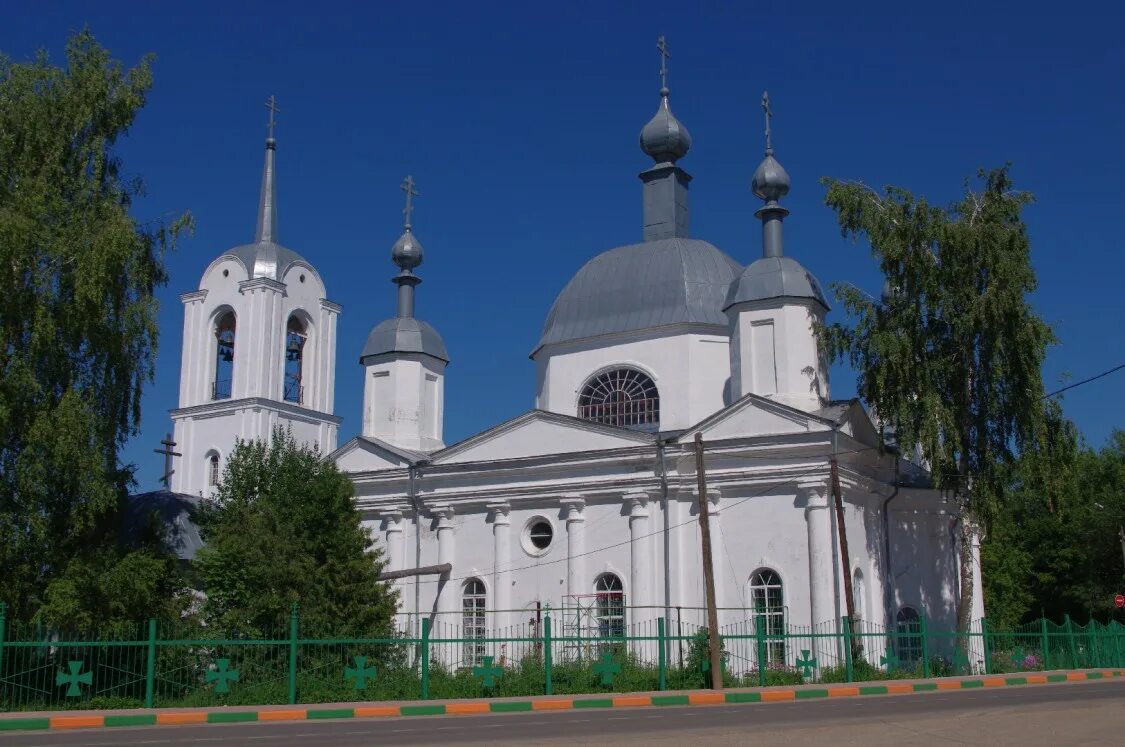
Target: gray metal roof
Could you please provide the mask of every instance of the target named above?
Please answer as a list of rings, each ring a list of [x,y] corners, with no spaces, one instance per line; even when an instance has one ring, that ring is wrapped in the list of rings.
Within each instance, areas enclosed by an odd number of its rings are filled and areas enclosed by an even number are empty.
[[[741,265],[712,244],[701,240],[682,238],[669,238],[616,248],[598,255],[583,266],[557,297],[547,317],[540,340],[533,355],[543,346],[607,334],[641,330],[687,322],[727,326],[728,321],[722,310],[727,289],[741,270]]]
[[[762,257],[749,265],[729,288],[723,308],[725,309],[738,303],[778,298],[805,298],[817,301],[827,310],[830,308],[819,282],[814,276],[795,259],[784,256]]]
[[[261,241],[256,243],[238,246],[228,250],[223,254],[233,256],[243,263],[250,279],[264,277],[280,281],[290,266],[297,262],[309,264],[305,259],[295,252],[272,241]]]
[[[429,355],[445,362],[449,361],[448,353],[441,337],[431,325],[414,317],[396,317],[383,321],[371,330],[360,357],[361,364],[369,357],[389,353],[416,353]]]
[[[194,523],[192,515],[203,500],[200,496],[161,490],[129,496],[126,522],[128,533],[133,534],[140,532],[153,514],[165,530],[165,541],[169,548],[179,559],[187,561],[194,560],[198,551],[204,545],[198,526]]]

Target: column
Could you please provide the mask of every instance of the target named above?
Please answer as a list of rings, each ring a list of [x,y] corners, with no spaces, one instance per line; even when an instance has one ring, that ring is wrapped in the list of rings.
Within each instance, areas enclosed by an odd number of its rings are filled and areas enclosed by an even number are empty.
[[[511,625],[511,564],[510,504],[506,502],[488,503],[487,508],[491,514],[494,538],[494,557],[492,581],[494,598],[487,605],[490,609],[497,610],[494,614],[493,627],[502,627]]]
[[[826,484],[822,481],[798,483],[798,496],[805,504],[809,566],[810,623],[815,626],[834,622],[835,608],[833,594],[834,574],[832,560],[833,547],[832,528]]]
[[[652,554],[650,550],[650,515],[648,506],[649,496],[644,493],[632,493],[626,495],[624,499],[629,509],[630,541],[630,594],[626,604],[636,608],[644,608],[652,605],[651,583],[655,570],[652,566]],[[659,616],[654,609],[635,609],[629,621],[633,622]]]
[[[585,575],[585,519],[584,514],[585,500],[577,496],[567,496],[561,502],[565,511],[567,535],[567,594],[572,596],[592,592],[592,587]],[[564,607],[573,605],[573,600],[565,600]]]
[[[402,570],[404,566],[404,541],[403,508],[397,506],[389,509],[383,514],[386,524],[386,570],[391,571]]]
[[[454,564],[455,541],[453,520],[454,510],[450,505],[446,504],[435,506],[432,510],[437,519],[438,555],[438,564]],[[437,594],[437,610],[439,615],[436,619],[437,623],[444,627],[455,622],[455,616],[449,613],[456,612],[457,604],[455,584],[449,579],[455,574],[451,572],[441,574]]]

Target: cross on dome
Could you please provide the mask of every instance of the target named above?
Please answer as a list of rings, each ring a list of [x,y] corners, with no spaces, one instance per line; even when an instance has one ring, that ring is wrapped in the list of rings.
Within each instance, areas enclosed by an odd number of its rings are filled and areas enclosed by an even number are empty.
[[[657,41],[657,46],[661,59],[661,67],[660,71],[662,83],[662,88],[661,92],[664,96],[668,95],[667,78],[667,60],[670,59],[670,55],[665,37],[662,34]]]
[[[403,212],[405,217],[404,228],[411,229],[411,217],[413,209],[412,198],[421,194],[415,190],[415,184],[412,175],[408,175],[400,187],[406,194],[406,203]]]
[[[274,128],[276,123],[274,115],[280,112],[275,95],[271,95],[265,104],[270,113],[267,125],[268,129],[268,139],[272,141],[274,138]]]
[[[765,118],[765,125],[766,155],[772,155],[773,151],[771,137],[771,124],[772,112],[770,105],[768,91],[764,91],[761,103]]]

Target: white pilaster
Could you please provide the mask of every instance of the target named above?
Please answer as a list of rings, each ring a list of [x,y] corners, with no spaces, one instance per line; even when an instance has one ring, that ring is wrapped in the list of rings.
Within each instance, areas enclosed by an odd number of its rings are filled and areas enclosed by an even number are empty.
[[[511,624],[511,543],[510,504],[506,502],[499,502],[486,505],[492,517],[494,540],[493,586],[494,598],[487,606],[496,611],[493,625],[503,627]]]
[[[402,570],[404,567],[404,538],[403,509],[399,507],[392,507],[383,514],[386,524],[386,570],[391,571]]]
[[[644,493],[629,493],[624,499],[629,509],[630,539],[630,586],[631,598],[627,603],[631,606],[641,608],[649,607],[653,604],[651,583],[652,584],[655,569],[652,560],[650,529],[649,496]],[[634,612],[633,621],[659,616],[654,609],[639,609]]]
[[[566,511],[567,545],[567,595],[575,595],[585,593],[591,590],[587,581],[585,573],[585,519],[584,514],[585,502],[583,498],[575,496],[568,496],[562,500],[562,505]]]
[[[438,554],[438,564],[453,563],[455,554],[454,509],[447,504],[433,507],[434,514],[437,518]],[[437,620],[445,625],[454,622],[453,614],[448,614],[456,611],[455,584],[449,579],[455,575],[452,571],[448,574],[443,574],[439,582],[437,612],[442,613]]]
[[[832,557],[833,550],[832,527],[827,496],[827,488],[823,481],[799,483],[798,491],[805,503],[809,565],[810,623],[814,625],[833,622],[835,606],[832,593],[834,580]]]

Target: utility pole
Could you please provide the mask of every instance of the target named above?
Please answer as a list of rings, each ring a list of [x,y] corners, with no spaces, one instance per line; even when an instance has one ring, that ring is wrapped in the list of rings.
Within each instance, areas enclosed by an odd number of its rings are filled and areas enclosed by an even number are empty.
[[[708,619],[710,664],[712,688],[720,691],[723,686],[721,663],[721,643],[719,637],[719,630],[713,570],[711,541],[709,519],[709,502],[706,489],[703,442],[701,432],[695,434],[695,452],[699,501],[699,518],[702,540],[703,570]]]
[[[850,558],[847,539],[839,476],[838,464],[836,452],[836,430],[833,434],[833,455],[830,463],[831,485],[834,501],[840,547],[840,562],[842,566],[849,638],[855,647],[854,625],[855,615],[852,579],[850,568]]]

